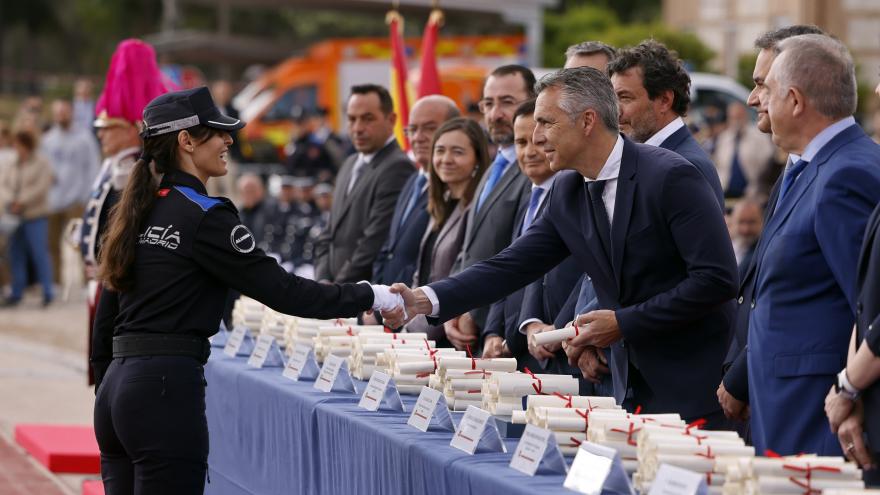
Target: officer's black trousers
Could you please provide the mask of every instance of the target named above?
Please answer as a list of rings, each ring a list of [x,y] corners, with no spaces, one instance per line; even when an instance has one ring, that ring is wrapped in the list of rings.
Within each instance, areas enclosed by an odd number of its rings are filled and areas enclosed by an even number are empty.
[[[101,470],[106,495],[201,495],[204,490],[208,451],[208,435],[205,411],[205,388],[204,369],[195,358],[170,356],[116,358],[112,361],[98,390],[94,412],[95,431],[101,454]]]

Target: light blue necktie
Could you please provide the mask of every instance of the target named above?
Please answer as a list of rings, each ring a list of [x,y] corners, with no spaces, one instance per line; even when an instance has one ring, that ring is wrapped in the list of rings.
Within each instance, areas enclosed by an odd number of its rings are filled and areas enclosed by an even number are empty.
[[[489,173],[490,174],[478,199],[476,206],[476,211],[478,211],[498,182],[509,164],[509,163],[500,151],[499,151],[494,161],[490,167],[491,169]]]
[[[529,206],[525,216],[521,233],[525,233],[529,226],[534,222],[540,201],[540,200],[545,190],[541,187],[534,187],[532,191]]]
[[[411,193],[406,207],[402,216],[401,217],[399,225],[403,225],[406,220],[414,208],[423,189],[427,181],[427,177],[423,174],[419,173],[414,187]]]
[[[776,205],[776,211],[782,205],[785,197],[793,185],[795,180],[808,164],[809,162],[802,160],[799,160],[793,165],[785,170]]]

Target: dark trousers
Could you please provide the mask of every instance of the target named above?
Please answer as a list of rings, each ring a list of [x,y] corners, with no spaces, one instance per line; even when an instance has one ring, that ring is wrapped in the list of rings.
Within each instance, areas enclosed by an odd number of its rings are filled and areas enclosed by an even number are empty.
[[[145,357],[116,358],[112,361],[97,393],[94,412],[95,433],[101,452],[101,471],[106,495],[146,495],[150,494],[195,495],[203,493],[206,475],[208,450],[208,434],[205,410],[205,381],[203,366],[195,358],[172,356],[149,356]]]

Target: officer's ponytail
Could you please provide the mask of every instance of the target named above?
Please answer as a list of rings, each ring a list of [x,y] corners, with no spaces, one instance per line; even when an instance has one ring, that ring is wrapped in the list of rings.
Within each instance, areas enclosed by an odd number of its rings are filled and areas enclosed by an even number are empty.
[[[178,146],[177,133],[170,133],[145,139],[143,153],[135,165],[119,201],[110,211],[109,216],[108,227],[102,239],[100,251],[98,255],[99,269],[99,277],[108,288],[118,291],[130,290],[134,282],[131,270],[135,257],[138,235],[155,200],[159,182],[158,175],[179,168],[177,153]],[[210,138],[214,130],[203,126],[186,129],[192,137],[200,141]]]

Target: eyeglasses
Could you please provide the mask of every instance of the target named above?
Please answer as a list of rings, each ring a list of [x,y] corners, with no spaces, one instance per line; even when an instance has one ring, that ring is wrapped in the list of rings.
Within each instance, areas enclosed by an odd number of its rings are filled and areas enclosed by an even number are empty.
[[[413,137],[421,131],[429,136],[435,133],[439,126],[433,122],[429,124],[425,124],[420,126],[416,125],[410,125],[405,128],[405,132],[408,137]]]
[[[478,103],[479,110],[484,114],[486,114],[497,108],[505,112],[512,112],[519,106],[520,102],[511,97],[504,97],[497,99],[485,98]]]

